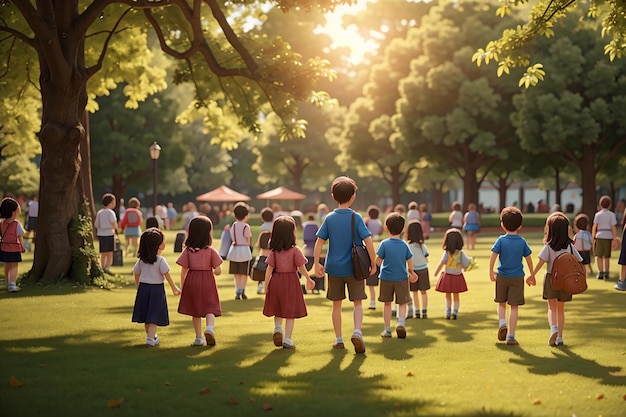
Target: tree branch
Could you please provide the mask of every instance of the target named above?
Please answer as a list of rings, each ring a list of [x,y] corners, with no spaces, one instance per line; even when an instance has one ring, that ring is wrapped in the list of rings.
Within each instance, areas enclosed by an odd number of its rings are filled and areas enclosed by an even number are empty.
[[[87,78],[89,78],[99,71],[102,67],[103,62],[106,56],[109,44],[113,36],[118,33],[117,28],[121,23],[124,18],[133,8],[129,8],[124,11],[115,23],[113,27],[109,32],[102,46],[102,48],[96,64],[88,68],[87,69]]]

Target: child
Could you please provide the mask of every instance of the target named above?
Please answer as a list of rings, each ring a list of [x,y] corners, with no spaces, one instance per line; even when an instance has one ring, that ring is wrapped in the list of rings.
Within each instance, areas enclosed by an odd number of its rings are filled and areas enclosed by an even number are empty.
[[[126,239],[126,250],[125,255],[128,256],[131,254],[135,255],[137,250],[139,237],[141,234],[141,225],[143,221],[141,211],[139,210],[140,202],[138,198],[132,197],[128,202],[128,206],[119,224],[119,228],[123,231]],[[159,227],[158,221],[155,227]],[[148,229],[148,223],[146,225]]]
[[[572,295],[563,290],[557,291],[553,290],[551,283],[550,275],[554,259],[560,254],[564,252],[573,252],[582,262],[582,258],[574,247],[573,243],[569,236],[569,219],[561,212],[554,212],[546,219],[544,246],[538,255],[539,260],[532,275],[536,275],[543,265],[547,263],[547,270],[544,281],[543,288],[543,299],[547,300],[548,308],[548,319],[550,327],[549,346],[563,345],[563,334],[565,318],[564,303],[572,300]]]
[[[132,318],[132,322],[145,323],[146,339],[146,345],[150,347],[159,345],[160,339],[156,334],[157,326],[169,326],[169,319],[166,295],[164,288],[164,277],[168,282],[174,295],[180,295],[181,291],[175,284],[170,275],[170,268],[165,258],[159,255],[165,247],[165,241],[163,233],[158,228],[150,228],[143,233],[140,240],[138,252],[139,259],[134,266],[133,270],[137,291]]]
[[[430,236],[430,232],[431,226],[432,216],[429,211],[426,204],[422,203],[419,208],[420,212],[420,220],[425,240],[428,240]]]
[[[366,227],[360,214],[350,208],[356,197],[357,185],[351,178],[340,176],[331,183],[331,196],[338,203],[338,208],[327,214],[318,232],[314,250],[315,276],[322,277],[327,270],[328,274],[328,285],[327,298],[332,301],[332,321],[336,339],[333,348],[338,349],[345,349],[342,333],[342,325],[341,308],[347,285],[349,298],[353,302],[354,308],[353,314],[354,330],[351,339],[357,354],[365,354],[365,346],[362,335],[362,327],[363,315],[362,300],[366,299],[364,280],[355,280],[352,262],[352,251],[353,239],[357,242],[364,241],[370,256],[370,273],[376,269],[375,254],[371,233]],[[323,246],[328,239],[329,244],[324,267],[319,262]],[[354,237],[351,231],[354,220]]]
[[[450,214],[448,219],[450,227],[458,230],[462,230],[463,222],[463,214],[461,211],[461,207],[460,203],[455,201],[452,205],[452,211]]]
[[[232,244],[228,252],[227,258],[230,262],[229,273],[234,274],[234,278],[236,293],[235,300],[246,299],[245,288],[247,281],[249,262],[252,258],[251,247],[251,233],[250,226],[246,223],[249,213],[246,203],[240,202],[234,205],[233,212],[236,220],[232,225],[230,229],[230,235],[232,240]]]
[[[520,210],[512,205],[503,209],[500,214],[501,226],[505,234],[498,237],[491,249],[489,272],[490,281],[495,282],[495,296],[494,300],[498,305],[497,312],[499,320],[499,325],[497,337],[500,341],[506,340],[507,345],[519,345],[515,337],[515,333],[518,317],[518,306],[525,304],[524,293],[524,273],[522,259],[525,259],[531,276],[525,281],[529,285],[536,285],[533,269],[532,252],[525,239],[517,234],[522,226],[523,216]],[[506,302],[511,305],[508,328],[506,318]],[[493,272],[497,257],[499,261],[497,272]]]
[[[428,250],[424,242],[423,229],[420,221],[413,221],[408,224],[406,231],[405,238],[413,255],[413,269],[418,277],[417,282],[410,282],[410,291],[412,292],[414,308],[409,307],[409,312],[407,317],[411,318],[411,312],[414,311],[413,317],[427,319],[428,297],[427,292],[430,288],[429,271],[427,262],[429,254]],[[422,301],[422,309],[420,315],[420,304],[419,295],[421,295]]]
[[[192,321],[195,332],[195,339],[191,346],[203,346],[205,338],[207,346],[211,347],[215,345],[215,336],[214,327],[215,317],[221,316],[221,308],[215,276],[221,274],[221,265],[224,261],[212,246],[212,222],[208,217],[200,215],[193,218],[189,225],[189,232],[185,242],[185,248],[175,263],[181,266],[181,283],[182,293],[178,308],[179,313],[192,316]],[[203,333],[202,320],[204,316],[206,325]]]
[[[617,222],[615,214],[610,210],[612,203],[611,198],[607,195],[603,195],[599,201],[600,210],[595,213],[593,222],[592,235],[595,241],[595,253],[597,260],[597,265],[599,270],[597,278],[601,280],[604,279],[609,280],[609,269],[611,253],[611,244],[613,239],[617,237],[616,230],[616,226]]]
[[[476,242],[477,235],[480,230],[480,216],[474,203],[468,203],[468,210],[463,217],[463,229],[466,235],[467,243],[467,250],[474,250]]]
[[[436,285],[436,291],[445,293],[445,319],[457,320],[458,311],[460,306],[459,293],[467,291],[467,287],[463,272],[464,269],[468,269],[473,260],[462,251],[463,245],[463,238],[459,229],[454,228],[450,228],[445,233],[442,246],[444,250],[444,253],[434,275],[439,275],[440,270],[445,267],[444,271],[441,275]],[[454,299],[454,305],[452,305],[452,294]]]
[[[257,294],[264,294],[264,290],[265,274],[267,267],[266,261],[270,251],[269,240],[270,242],[271,232],[263,229],[260,234],[256,246],[259,246],[259,254],[253,261],[252,268],[252,278],[254,281],[258,281]]]
[[[377,252],[376,263],[380,268],[380,290],[379,301],[383,302],[383,313],[384,329],[380,337],[391,338],[391,329],[390,324],[392,313],[392,303],[395,295],[395,301],[399,305],[397,319],[396,334],[398,338],[406,338],[405,318],[407,311],[407,306],[411,301],[409,286],[409,281],[413,283],[417,282],[418,277],[414,271],[413,256],[408,244],[400,238],[405,222],[404,218],[399,213],[392,213],[385,219],[385,224],[390,237],[382,241],[379,246]],[[407,264],[409,273],[407,277]]]
[[[380,212],[379,206],[371,205],[367,207],[367,216],[364,221],[367,227],[370,231],[374,240],[383,233],[383,224],[379,218]],[[370,297],[369,310],[375,310],[376,306],[376,289],[379,284],[379,273],[378,268],[366,279],[366,284],[368,288]]]
[[[5,197],[0,204],[0,233],[1,237],[0,242],[0,261],[4,263],[4,272],[8,292],[16,292],[21,289],[17,286],[18,265],[22,260],[21,253],[25,253],[25,248],[23,242],[24,229],[17,218],[22,211],[17,201],[11,197]]]
[[[267,268],[265,277],[266,287],[266,296],[263,309],[263,314],[268,317],[274,316],[274,326],[273,341],[275,346],[281,346],[285,349],[295,349],[295,345],[291,339],[296,318],[308,316],[302,290],[297,272],[305,276],[307,281],[306,288],[310,290],[316,285],[310,277],[306,268],[307,259],[296,245],[296,222],[291,216],[279,216],[274,220],[270,243],[270,252],[267,258]],[[284,332],[282,325],[283,317],[285,321]]]
[[[260,215],[263,222],[260,228],[261,231],[266,231],[271,232],[272,228],[272,224],[274,219],[274,214],[273,210],[269,207],[266,207],[261,210]]]
[[[105,273],[111,273],[109,268],[113,262],[113,253],[115,245],[115,236],[117,233],[117,221],[115,213],[113,209],[116,205],[116,199],[114,195],[109,193],[105,193],[102,198],[102,204],[104,207],[97,212],[96,217],[94,221],[94,225],[96,229],[99,242],[99,250],[101,255],[100,260],[101,266]]]
[[[580,254],[583,260],[582,264],[587,266],[590,274],[593,274],[593,270],[591,262],[591,251],[593,243],[591,234],[588,229],[589,219],[587,215],[583,213],[576,215],[574,222],[575,229],[574,242],[574,246]]]
[[[419,207],[417,203],[418,202],[412,201],[408,204],[407,221],[409,222],[413,220],[417,220],[418,221],[420,220],[420,216]]]

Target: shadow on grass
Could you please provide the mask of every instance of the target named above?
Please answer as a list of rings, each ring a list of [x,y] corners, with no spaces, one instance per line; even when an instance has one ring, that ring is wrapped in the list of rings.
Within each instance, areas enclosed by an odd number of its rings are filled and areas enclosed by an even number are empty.
[[[534,355],[518,346],[511,350],[509,345],[497,344],[497,348],[507,351],[519,357],[509,359],[510,362],[524,366],[530,372],[539,375],[553,375],[561,373],[566,373],[597,380],[604,385],[619,386],[626,386],[626,376],[614,374],[621,373],[623,367],[615,366],[604,366],[593,360],[585,358],[573,352],[565,346],[559,346],[551,348],[552,357],[542,357]]]
[[[124,404],[114,411],[117,416],[145,415],[214,415],[243,416],[258,415],[270,407],[275,415],[304,417],[346,415],[398,417],[404,416],[453,415],[428,399],[421,398],[418,390],[410,397],[403,396],[389,375],[367,372],[367,355],[355,355],[351,349],[326,351],[314,353],[269,347],[271,339],[267,332],[243,334],[228,343],[220,340],[215,348],[197,347],[168,347],[174,342],[172,334],[157,348],[148,348],[139,343],[123,344],[115,331],[107,331],[95,334],[69,335],[43,339],[22,339],[3,343],[0,366],[7,375],[16,375],[26,384],[17,390],[4,385],[0,386],[1,409],[10,409],[14,417],[37,415],[56,416],[105,415],[108,401],[122,399]],[[461,414],[465,416],[517,416],[507,411],[483,409]]]

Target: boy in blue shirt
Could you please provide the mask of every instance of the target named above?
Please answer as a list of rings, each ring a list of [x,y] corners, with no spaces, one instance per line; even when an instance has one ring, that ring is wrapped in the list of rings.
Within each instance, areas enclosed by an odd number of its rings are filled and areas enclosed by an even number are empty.
[[[395,295],[395,302],[399,305],[398,309],[396,333],[398,338],[406,338],[405,320],[407,311],[407,306],[411,301],[409,282],[417,282],[418,277],[413,268],[412,253],[407,243],[400,238],[405,222],[404,218],[399,213],[392,213],[386,218],[385,224],[390,237],[381,242],[377,251],[376,263],[381,267],[379,277],[380,281],[379,296],[378,300],[384,303],[383,312],[384,330],[380,336],[384,338],[392,337],[390,324],[392,313],[392,304]]]
[[[365,224],[361,215],[350,208],[356,198],[357,184],[350,178],[342,176],[335,179],[331,185],[331,196],[338,203],[338,208],[327,214],[317,233],[317,237],[314,248],[314,276],[321,277],[328,272],[328,282],[327,299],[332,300],[332,322],[336,338],[333,348],[338,349],[345,349],[342,333],[342,320],[341,311],[342,301],[346,298],[345,289],[347,287],[350,301],[354,304],[353,318],[354,322],[354,330],[351,339],[357,354],[365,354],[365,346],[362,335],[362,327],[363,315],[362,300],[367,298],[365,291],[365,280],[355,280],[352,262],[352,253],[353,237],[350,229],[354,220],[354,238],[357,243],[364,242],[370,256],[370,270],[375,270],[375,253],[371,233]],[[324,266],[320,263],[321,253],[326,240],[329,243]]]
[[[499,321],[498,340],[505,341],[507,345],[519,345],[515,337],[515,333],[518,317],[518,306],[525,304],[524,293],[524,273],[522,259],[525,259],[531,275],[525,280],[528,285],[536,285],[536,280],[533,271],[532,252],[525,239],[517,234],[522,226],[523,215],[518,208],[512,206],[503,208],[500,216],[502,229],[507,233],[498,237],[491,250],[489,273],[490,280],[496,283],[494,301],[499,304],[497,309]],[[508,328],[506,318],[506,302],[511,305]],[[496,272],[494,273],[495,258],[499,258],[499,264]]]

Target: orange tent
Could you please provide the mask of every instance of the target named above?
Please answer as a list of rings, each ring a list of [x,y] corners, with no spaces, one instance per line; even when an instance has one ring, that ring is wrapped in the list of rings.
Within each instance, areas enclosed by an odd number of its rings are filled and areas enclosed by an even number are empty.
[[[282,186],[281,186],[258,195],[257,196],[258,199],[267,200],[301,200],[306,198],[306,195],[289,189]]]
[[[213,190],[195,197],[198,201],[215,202],[231,202],[248,201],[252,198],[244,194],[235,191],[224,185]]]

